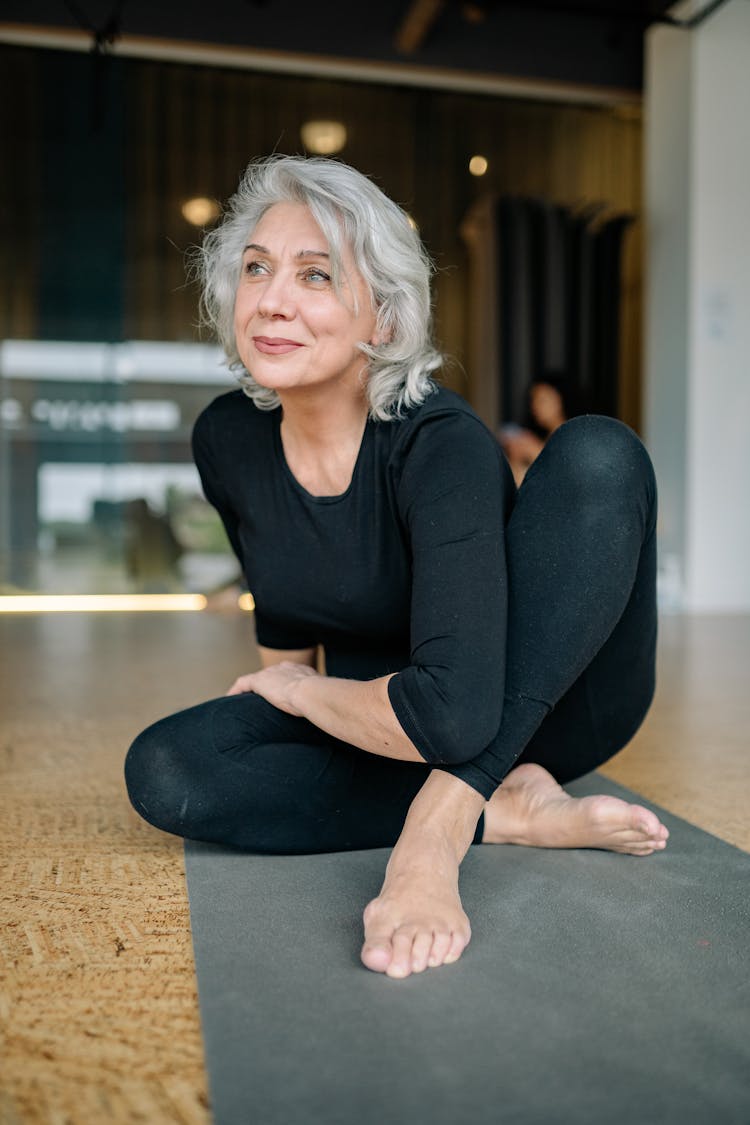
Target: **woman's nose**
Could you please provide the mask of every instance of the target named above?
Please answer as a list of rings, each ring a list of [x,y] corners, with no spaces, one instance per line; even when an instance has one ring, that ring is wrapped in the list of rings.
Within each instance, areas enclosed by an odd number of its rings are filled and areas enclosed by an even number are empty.
[[[287,319],[294,315],[294,305],[291,282],[281,271],[270,276],[263,288],[261,296],[257,306],[260,316],[271,317],[277,316]]]

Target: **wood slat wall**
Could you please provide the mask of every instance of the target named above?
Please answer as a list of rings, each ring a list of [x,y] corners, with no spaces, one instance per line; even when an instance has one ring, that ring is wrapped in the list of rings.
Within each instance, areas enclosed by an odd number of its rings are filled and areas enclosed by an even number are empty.
[[[0,337],[33,337],[37,330],[37,282],[39,267],[39,211],[37,199],[41,162],[39,115],[39,53],[28,50],[0,51],[0,83],[3,94],[0,98],[0,131],[3,173],[0,177]]]
[[[226,200],[250,157],[275,152],[301,152],[300,125],[311,117],[343,119],[350,135],[341,157],[375,178],[383,188],[414,215],[438,269],[435,282],[436,327],[441,347],[457,361],[448,368],[448,382],[471,398],[473,373],[468,367],[468,270],[458,226],[472,203],[483,193],[538,195],[563,204],[602,200],[613,210],[641,216],[641,122],[638,107],[593,108],[245,72],[129,60],[127,64],[125,144],[127,176],[124,336],[131,338],[188,340],[197,338],[197,293],[185,279],[185,252],[201,235],[182,218],[180,204],[195,194]],[[4,321],[8,335],[33,336],[38,238],[34,241],[33,187],[45,138],[34,127],[35,99],[39,100],[38,52],[4,49],[0,54],[13,86],[30,90],[30,96],[0,110],[4,114],[26,115],[12,130],[18,155],[4,191],[13,195],[12,208],[23,216],[19,227],[32,232],[32,249],[25,248],[21,273],[15,275]],[[641,230],[638,222],[626,234],[623,274],[620,416],[637,428],[640,422],[641,342]],[[491,162],[486,176],[477,179],[468,174],[468,159],[479,151]],[[9,271],[4,269],[0,296],[10,292]]]

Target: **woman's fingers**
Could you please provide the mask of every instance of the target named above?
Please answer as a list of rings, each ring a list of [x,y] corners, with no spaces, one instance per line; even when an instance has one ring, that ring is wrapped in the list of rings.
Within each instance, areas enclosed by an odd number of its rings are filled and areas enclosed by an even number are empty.
[[[294,662],[284,661],[270,666],[259,671],[238,677],[226,693],[228,695],[236,695],[248,692],[253,692],[261,696],[274,705],[292,714],[298,714],[290,702],[290,692],[301,679],[319,675],[314,668]]]
[[[237,678],[226,693],[227,696],[243,694],[252,691],[251,683],[253,679],[253,674],[247,674]]]

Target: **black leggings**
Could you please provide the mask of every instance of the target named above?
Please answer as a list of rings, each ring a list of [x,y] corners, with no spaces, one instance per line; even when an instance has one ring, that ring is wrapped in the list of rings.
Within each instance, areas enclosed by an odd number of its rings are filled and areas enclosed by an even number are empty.
[[[623,748],[641,724],[653,696],[656,631],[655,485],[649,457],[633,432],[612,419],[588,416],[568,422],[552,437],[521,485],[506,529],[510,600],[506,660],[505,707],[492,778],[483,789],[486,796],[513,764],[535,761],[564,783],[590,771]],[[125,770],[129,795],[136,810],[153,825],[184,837],[215,842],[257,852],[301,854],[394,845],[410,805],[432,767],[379,757],[337,741],[302,718],[287,716],[257,695],[247,694],[209,701],[159,721],[138,736],[128,753]],[[474,842],[481,841],[481,819]]]

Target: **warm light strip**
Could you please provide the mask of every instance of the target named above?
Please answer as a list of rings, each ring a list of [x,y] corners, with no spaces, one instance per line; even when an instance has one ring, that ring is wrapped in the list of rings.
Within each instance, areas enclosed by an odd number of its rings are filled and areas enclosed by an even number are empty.
[[[199,611],[205,609],[207,598],[201,594],[132,594],[106,595],[20,595],[0,596],[0,613],[17,612],[86,612]]]

